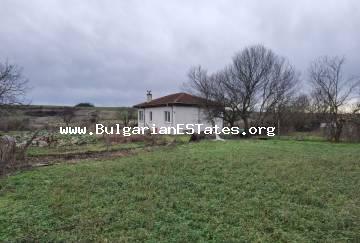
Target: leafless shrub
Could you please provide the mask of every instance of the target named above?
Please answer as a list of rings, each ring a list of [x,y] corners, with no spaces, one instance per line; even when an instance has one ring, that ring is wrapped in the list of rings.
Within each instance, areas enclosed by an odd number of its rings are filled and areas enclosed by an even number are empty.
[[[63,121],[66,125],[67,126],[68,126],[70,122],[74,119],[76,115],[75,114],[75,110],[77,110],[73,107],[65,107],[61,113],[61,118],[62,116]]]
[[[25,167],[27,166],[26,157],[26,153],[28,148],[36,137],[39,132],[40,131],[36,131],[33,135],[26,143],[21,146],[17,147],[15,138],[6,135],[1,137],[0,138],[0,174],[4,173],[8,170],[10,171]]]
[[[132,109],[122,109],[118,114],[119,119],[122,121],[122,125],[125,126],[130,126],[131,121],[137,120],[136,119],[136,112]]]
[[[9,105],[22,104],[24,100],[24,96],[28,88],[27,86],[28,80],[23,77],[21,68],[13,64],[11,64],[6,61],[5,63],[0,63],[0,105],[3,106]]]
[[[40,131],[41,130],[38,130],[34,132],[30,139],[28,139],[24,145],[19,148],[19,151],[17,156],[17,160],[20,161],[24,161],[25,163],[26,159],[26,154],[29,147],[32,143],[32,141],[36,138]]]

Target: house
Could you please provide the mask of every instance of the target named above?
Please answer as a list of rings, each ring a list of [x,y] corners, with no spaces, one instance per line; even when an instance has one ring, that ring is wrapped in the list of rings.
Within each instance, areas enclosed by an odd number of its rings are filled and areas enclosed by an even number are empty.
[[[138,109],[138,127],[150,127],[155,126],[156,128],[165,127],[175,127],[179,124],[203,124],[200,130],[203,131],[205,127],[209,127],[216,125],[221,129],[223,126],[223,120],[219,118],[216,118],[213,125],[206,114],[206,109],[203,107],[205,99],[186,93],[176,93],[161,97],[156,99],[152,99],[151,91],[148,91],[147,96],[147,101],[133,106]]]

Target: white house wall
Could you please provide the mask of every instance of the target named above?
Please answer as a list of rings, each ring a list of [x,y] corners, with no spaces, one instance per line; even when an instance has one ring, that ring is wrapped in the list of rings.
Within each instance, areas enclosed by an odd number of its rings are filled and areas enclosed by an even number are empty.
[[[168,127],[173,126],[172,123],[173,120],[172,115],[171,115],[171,122],[166,122],[164,112],[167,111],[168,111],[172,114],[172,106],[169,106],[165,107],[154,107],[141,109],[144,110],[145,117],[145,121],[143,122],[139,121],[139,126],[144,126],[149,127],[154,125],[157,127]],[[150,112],[152,112],[152,122],[150,119]]]
[[[149,127],[155,125],[156,128],[163,127],[169,127],[173,126],[174,127],[178,124],[204,124],[204,126],[212,126],[211,122],[208,121],[205,112],[202,108],[190,106],[166,106],[162,107],[156,107],[137,109],[144,111],[144,121],[140,121],[138,115],[138,127]],[[169,111],[171,115],[171,122],[166,122],[164,112]],[[222,119],[216,119],[215,124],[222,128],[223,125]],[[150,121],[150,112],[152,112],[152,121]]]
[[[208,126],[212,126],[211,122],[208,119],[206,112],[203,108],[195,107],[179,106],[175,106],[174,109],[176,111],[175,116],[176,120],[176,124],[204,124],[204,126],[202,127]],[[215,124],[222,128],[223,124],[221,119],[215,119]]]

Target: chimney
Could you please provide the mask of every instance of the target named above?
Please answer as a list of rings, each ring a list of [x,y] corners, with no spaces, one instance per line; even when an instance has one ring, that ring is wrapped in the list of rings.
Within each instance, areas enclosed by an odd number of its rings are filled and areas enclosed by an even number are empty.
[[[148,102],[152,101],[152,97],[151,90],[147,90],[147,102]]]

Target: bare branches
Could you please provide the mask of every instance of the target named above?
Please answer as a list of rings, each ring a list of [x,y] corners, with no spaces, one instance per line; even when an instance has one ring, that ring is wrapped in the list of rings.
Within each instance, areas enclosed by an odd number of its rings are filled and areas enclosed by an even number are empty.
[[[35,131],[30,139],[26,141],[26,142],[23,147],[21,147],[19,154],[17,159],[21,161],[25,161],[26,159],[26,153],[33,140],[36,138],[40,131],[40,129],[39,129]]]
[[[298,76],[299,76],[296,72],[294,67],[290,64],[282,57],[274,56],[273,66],[271,72],[266,80],[263,85],[262,90],[258,99],[259,121],[262,121],[264,115],[273,112],[280,114],[284,106],[290,102],[295,92],[295,87],[299,81]]]
[[[5,63],[0,63],[0,105],[12,105],[19,104],[23,103],[23,99],[25,94],[27,90],[27,86],[28,80],[22,76],[22,69],[15,65],[10,64],[6,61]]]
[[[189,70],[188,77],[190,82],[190,88],[198,95],[204,99],[203,107],[206,111],[207,119],[213,123],[213,120],[221,115],[221,111],[217,110],[220,106],[217,105],[218,97],[219,93],[216,85],[217,85],[215,76],[209,76],[206,70],[198,66],[199,67],[194,67]]]
[[[345,107],[354,96],[355,90],[360,85],[359,79],[351,78],[345,79],[343,73],[343,66],[345,61],[344,58],[334,57],[321,57],[312,63],[309,70],[310,81],[313,87],[313,93],[320,107],[323,107],[324,112],[328,114],[328,121],[330,128],[330,139],[336,142],[340,140],[343,124],[343,120],[340,115],[340,109]]]
[[[250,114],[257,110],[261,114],[272,111],[279,108],[281,103],[285,102],[291,95],[297,80],[297,75],[294,68],[283,58],[277,56],[270,50],[260,45],[256,45],[244,49],[233,57],[233,61],[231,65],[216,73],[208,75],[206,70],[199,67],[192,68],[189,73],[190,86],[199,94],[206,99],[215,101],[222,106],[222,110],[217,115],[222,114],[222,118],[232,126],[238,118],[243,118],[245,129],[248,129]]]
[[[295,100],[296,88],[300,81],[299,75],[291,64],[284,58],[277,55],[269,49],[259,45],[245,48],[234,56],[232,62],[229,66],[218,72],[209,75],[206,70],[199,67],[191,69],[189,76],[191,86],[199,94],[206,99],[216,101],[223,108],[218,110],[217,115],[221,114],[223,119],[232,125],[241,118],[244,124],[244,128],[248,130],[250,121],[259,123],[268,122],[277,124],[279,130],[281,120],[286,116],[285,112],[291,112],[295,102],[307,109],[301,109],[301,115],[309,114],[324,115],[333,130],[331,139],[339,141],[344,118],[340,113],[345,110],[349,110],[350,104],[354,104],[355,114],[360,111],[358,103],[354,103],[356,97],[355,92],[359,87],[358,101],[360,97],[360,79],[352,78],[345,78],[343,72],[344,58],[334,57],[322,57],[313,62],[309,69],[309,82],[312,86],[309,96],[300,96]]]
[[[289,64],[284,58],[278,56],[269,49],[259,45],[246,48],[234,56],[231,68],[231,81],[225,86],[233,92],[237,105],[237,112],[244,122],[245,129],[248,129],[248,120],[251,114],[257,111],[258,116],[257,119],[260,123],[266,114],[275,111],[279,113],[281,107],[291,96],[297,80],[297,75],[294,67]]]
[[[196,66],[198,67],[192,67],[188,73],[188,77],[191,82],[190,83],[190,87],[200,96],[206,99],[210,99],[213,87],[213,84],[210,79],[207,73],[207,70],[202,68],[201,66]]]
[[[318,97],[328,109],[337,109],[342,106],[343,106],[353,97],[355,88],[359,86],[359,80],[355,78],[351,78],[345,79],[343,73],[343,67],[345,60],[344,58],[334,57],[321,57],[312,63],[309,70],[310,76],[310,80],[312,84],[314,91]]]
[[[238,110],[242,117],[248,116],[248,113],[254,111],[255,107],[259,100],[260,93],[262,92],[264,87],[270,88],[266,86],[269,81],[273,66],[276,58],[274,53],[262,46],[257,45],[246,48],[233,57],[233,63],[231,67],[232,80],[230,85],[227,85],[237,94],[239,105]]]

